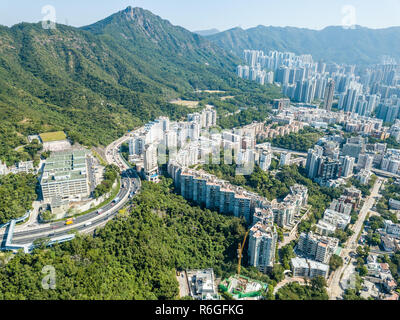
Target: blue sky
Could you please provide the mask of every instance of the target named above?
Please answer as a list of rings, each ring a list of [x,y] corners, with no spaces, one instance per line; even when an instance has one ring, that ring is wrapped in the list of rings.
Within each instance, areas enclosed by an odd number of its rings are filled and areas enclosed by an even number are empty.
[[[320,29],[330,25],[340,25],[345,21],[355,21],[355,24],[373,28],[380,28],[400,25],[400,0],[257,0],[126,0],[0,0],[0,24],[10,26],[20,22],[40,22],[44,16],[41,12],[44,5],[52,5],[56,10],[56,22],[79,27],[98,21],[130,5],[145,8],[162,17],[169,20],[176,25],[180,25],[190,30],[200,30],[212,28],[223,30],[239,26],[247,28],[259,25],[290,26]],[[352,5],[355,9],[354,19],[349,17],[351,10],[343,15],[342,10],[345,5]]]

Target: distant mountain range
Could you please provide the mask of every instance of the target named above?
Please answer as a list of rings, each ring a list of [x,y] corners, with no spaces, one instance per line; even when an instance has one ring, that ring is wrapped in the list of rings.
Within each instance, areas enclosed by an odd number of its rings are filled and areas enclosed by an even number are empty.
[[[214,28],[214,29],[203,30],[197,31],[195,31],[193,32],[202,36],[206,36],[213,35],[221,32],[219,30]]]
[[[289,51],[299,54],[312,54],[315,60],[323,60],[327,62],[332,62],[365,65],[379,63],[382,56],[387,55],[394,57],[400,62],[400,27],[395,27],[384,29],[370,29],[363,27],[357,26],[353,29],[345,29],[340,26],[328,27],[320,31],[293,27],[267,27],[262,25],[245,30],[241,28],[234,28],[220,33],[206,36],[207,38],[217,44],[222,48],[242,58],[244,49],[262,50],[266,52],[270,50]]]

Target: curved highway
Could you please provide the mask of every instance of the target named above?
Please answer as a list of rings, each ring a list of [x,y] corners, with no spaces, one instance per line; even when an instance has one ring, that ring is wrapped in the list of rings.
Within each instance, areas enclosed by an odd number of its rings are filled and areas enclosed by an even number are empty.
[[[75,218],[73,224],[67,226],[64,221],[50,223],[45,226],[26,231],[14,232],[13,239],[13,244],[21,245],[30,244],[36,239],[49,238],[54,238],[67,235],[73,232],[78,231],[82,233],[91,231],[97,227],[104,225],[108,221],[115,217],[119,211],[139,190],[141,186],[140,180],[136,173],[126,164],[119,152],[119,149],[122,143],[129,139],[129,134],[110,144],[106,149],[107,162],[118,166],[122,172],[121,175],[121,187],[119,192],[114,200],[97,210]]]

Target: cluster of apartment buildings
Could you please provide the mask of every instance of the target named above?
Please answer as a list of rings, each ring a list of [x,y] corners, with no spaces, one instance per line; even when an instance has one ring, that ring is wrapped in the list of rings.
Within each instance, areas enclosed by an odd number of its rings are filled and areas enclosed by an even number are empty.
[[[261,140],[264,139],[272,139],[279,136],[283,136],[287,135],[291,133],[297,133],[304,128],[305,124],[301,122],[295,121],[293,121],[293,122],[281,125],[276,125],[276,123],[265,125],[263,131],[258,133],[257,138]]]
[[[308,152],[306,166],[306,171],[309,178],[314,180],[321,185],[327,186],[331,186],[332,181],[342,177],[346,178],[352,176],[355,163],[355,158],[347,155],[339,156],[339,146],[336,141],[328,140],[320,140],[319,144],[315,145],[313,149],[309,149]]]
[[[318,63],[314,62],[311,55],[302,55],[298,56],[290,52],[286,52],[270,51],[266,56],[263,51],[251,50],[244,50],[245,66],[238,66],[237,73],[239,77],[255,81],[261,84],[268,83],[275,83],[281,85],[283,93],[291,99],[296,101],[309,103],[316,99],[325,99],[327,105],[327,109],[332,106],[335,84],[334,80],[330,77],[330,72],[336,71],[340,74],[346,71],[345,68],[341,68],[333,65],[328,65],[322,62]]]
[[[365,279],[373,283],[380,284],[383,288],[385,292],[393,294],[395,289],[397,288],[397,283],[394,279],[389,267],[389,263],[381,263],[377,262],[377,255],[369,255],[367,259],[367,263],[366,265],[368,272],[367,277],[366,275]],[[398,299],[398,295],[397,297],[396,301]]]
[[[249,236],[249,247],[248,252],[250,265],[257,267],[261,272],[266,272],[273,266],[275,259],[275,252],[277,241],[277,233],[275,225],[288,228],[293,227],[293,223],[294,217],[300,213],[300,209],[306,205],[308,197],[307,188],[301,185],[295,185],[291,187],[291,191],[281,203],[276,201],[271,202],[257,194],[248,191],[240,187],[232,185],[208,173],[188,169],[184,169],[175,163],[170,163],[168,167],[169,172],[182,196],[192,201],[201,206],[227,214],[231,214],[237,217],[244,217],[247,223],[251,225]]]
[[[348,132],[358,133],[364,135],[368,135],[380,139],[385,139],[389,137],[391,133],[390,129],[383,126],[383,120],[348,112],[338,111],[340,112],[335,112],[323,109],[319,109],[317,105],[311,105],[301,104],[291,105],[291,104],[275,111],[276,115],[274,117],[275,120],[286,121],[289,123],[291,121],[298,121],[306,123],[313,127],[326,129],[331,125],[340,125],[342,129]]]
[[[367,143],[365,138],[358,136],[348,138],[345,142],[341,136],[337,135],[320,139],[314,147],[308,151],[306,166],[308,177],[325,186],[333,186],[336,180],[342,177],[347,178],[354,175],[364,185],[368,184],[372,176],[372,170],[375,168],[395,174],[399,174],[400,164],[400,152],[396,149],[387,149],[386,143]]]
[[[277,239],[277,233],[275,225],[285,228],[292,228],[295,217],[300,214],[300,209],[307,204],[308,196],[307,188],[301,185],[295,185],[291,187],[290,192],[281,202],[275,200],[271,202],[255,193],[238,186],[233,185],[202,170],[190,169],[189,167],[204,163],[208,155],[221,146],[237,155],[236,163],[241,164],[245,163],[258,164],[264,170],[268,170],[271,160],[271,148],[269,143],[255,145],[255,137],[257,133],[257,128],[255,124],[241,128],[240,130],[224,131],[220,133],[212,133],[207,137],[211,142],[200,152],[202,137],[181,146],[169,159],[167,170],[174,181],[174,185],[183,197],[203,207],[238,217],[243,217],[250,226],[249,245],[249,263],[265,273],[274,264]],[[188,154],[192,155],[188,162]],[[221,153],[217,152],[218,160]]]
[[[209,153],[209,143],[210,139],[201,137],[201,133],[202,129],[215,127],[217,120],[217,115],[215,109],[211,106],[207,106],[201,113],[188,114],[188,121],[180,122],[170,122],[169,118],[165,117],[161,117],[145,125],[144,129],[135,132],[129,142],[129,161],[136,164],[138,172],[142,172],[146,180],[156,182],[158,181],[159,163],[166,164],[167,149],[171,158],[174,157],[178,149],[187,147],[188,141],[194,141],[199,142],[203,157]],[[182,158],[186,158],[185,162],[189,163],[196,162],[199,150],[191,150],[189,147],[184,154],[180,154]],[[204,145],[207,145],[204,149]]]
[[[271,220],[280,226],[289,228],[292,226],[294,218],[300,213],[300,209],[307,204],[308,195],[307,188],[301,185],[293,185],[289,194],[284,198],[282,202],[274,201],[271,202],[255,193],[238,186],[233,185],[224,180],[218,178],[213,175],[200,170],[189,169],[181,165],[176,161],[170,161],[168,165],[168,173],[173,179],[176,187],[184,198],[190,200],[199,205],[209,209],[218,211],[227,214],[231,214],[237,217],[244,217],[248,224],[252,223],[254,214],[258,212],[257,209],[265,210],[274,218]]]
[[[296,249],[299,256],[291,259],[292,272],[294,277],[300,277],[313,278],[317,276],[321,276],[327,278],[329,274],[329,263],[331,256],[337,252],[339,245],[339,240],[335,238],[315,234],[311,231],[307,233],[301,233]]]
[[[362,195],[361,191],[353,187],[344,189],[344,194],[338,199],[332,201],[329,208],[325,210],[323,217],[318,222],[316,225],[316,233],[324,236],[328,236],[334,234],[338,230],[344,230],[351,221],[351,214],[359,205],[361,201]]]
[[[274,82],[282,87],[283,94],[292,100],[299,102],[310,103],[315,100],[324,100],[324,109],[331,110],[334,97],[338,102],[338,109],[351,114],[357,114],[361,116],[370,116],[374,115],[386,122],[393,122],[400,117],[400,98],[400,65],[394,62],[385,61],[361,71],[357,70],[354,65],[339,65],[334,63],[314,62],[311,55],[304,55],[298,56],[290,52],[283,52],[271,51],[265,55],[263,51],[253,50],[244,50],[244,57],[247,66],[238,66],[237,73],[239,77],[256,81],[262,84]]]

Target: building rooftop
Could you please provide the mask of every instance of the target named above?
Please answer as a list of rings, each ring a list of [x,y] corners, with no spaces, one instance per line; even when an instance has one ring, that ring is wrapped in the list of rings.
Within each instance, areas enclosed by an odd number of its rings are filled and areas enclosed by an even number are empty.
[[[307,268],[309,267],[306,259],[298,257],[296,257],[291,259],[291,262],[294,268]]]
[[[86,179],[86,158],[87,150],[71,150],[69,151],[53,152],[49,158],[47,159],[43,170],[43,174],[41,180],[41,184],[59,181],[73,180]]]
[[[62,131],[57,131],[59,132],[55,132],[41,133],[39,136],[43,143],[48,142],[59,141],[66,140],[67,138],[66,134]]]

